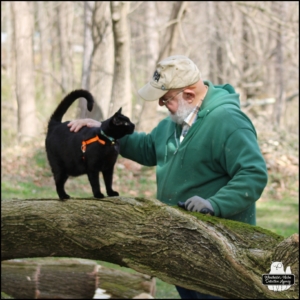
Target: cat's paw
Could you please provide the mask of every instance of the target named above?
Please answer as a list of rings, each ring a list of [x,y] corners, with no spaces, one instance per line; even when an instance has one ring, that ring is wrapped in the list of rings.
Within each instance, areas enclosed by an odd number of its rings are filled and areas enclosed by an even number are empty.
[[[60,200],[63,201],[64,201],[71,198],[68,194],[62,194],[60,195],[59,196]]]
[[[104,196],[101,192],[99,193],[94,194],[95,199],[96,198],[100,198],[98,199],[104,198]]]
[[[115,196],[119,196],[119,193],[115,191],[110,191],[109,193],[108,191],[108,196],[111,197]]]

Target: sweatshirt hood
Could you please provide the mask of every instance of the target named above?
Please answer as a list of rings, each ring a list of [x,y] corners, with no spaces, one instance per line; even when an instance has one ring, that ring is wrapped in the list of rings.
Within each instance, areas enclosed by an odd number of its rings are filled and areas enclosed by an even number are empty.
[[[239,95],[235,91],[233,87],[229,84],[219,85],[213,85],[213,83],[209,81],[203,81],[209,87],[206,95],[199,110],[198,115],[199,120],[198,126],[205,121],[206,117],[215,109],[220,106],[225,105],[230,105],[234,106],[239,109],[240,108]],[[190,135],[183,140],[183,143],[186,143],[181,160],[181,167],[183,166],[183,162],[185,158],[186,149],[188,148],[188,145],[192,140],[193,135],[196,134],[197,129],[195,127],[197,126],[193,125],[190,130]]]
[[[198,112],[199,117],[204,117],[205,115],[213,110],[218,107],[225,104],[230,104],[235,106],[238,108],[240,108],[239,94],[236,93],[234,88],[229,84],[219,85],[213,85],[213,83],[209,81],[204,81],[205,84],[209,86],[208,91],[201,106],[199,113]]]

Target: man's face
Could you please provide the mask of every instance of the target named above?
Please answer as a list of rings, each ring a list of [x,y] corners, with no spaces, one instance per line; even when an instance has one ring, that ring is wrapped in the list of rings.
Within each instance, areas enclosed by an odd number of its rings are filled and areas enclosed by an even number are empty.
[[[163,96],[163,97],[159,99],[159,105],[161,106],[165,105],[168,110],[169,110],[171,119],[176,123],[178,124],[182,124],[184,120],[190,113],[193,109],[194,107],[193,105],[188,103],[184,98],[184,92],[183,90],[181,91],[170,91]]]

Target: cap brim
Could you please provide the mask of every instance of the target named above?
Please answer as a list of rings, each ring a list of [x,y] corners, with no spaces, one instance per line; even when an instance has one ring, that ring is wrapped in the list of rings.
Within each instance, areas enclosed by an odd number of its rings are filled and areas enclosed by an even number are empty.
[[[148,82],[145,86],[138,90],[138,93],[141,97],[142,98],[147,101],[153,101],[157,100],[167,93],[169,91],[167,90],[163,90],[155,88]]]

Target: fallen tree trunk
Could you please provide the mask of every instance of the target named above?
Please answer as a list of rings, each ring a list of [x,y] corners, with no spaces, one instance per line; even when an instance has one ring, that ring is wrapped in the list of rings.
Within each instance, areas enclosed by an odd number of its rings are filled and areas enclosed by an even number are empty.
[[[98,287],[105,290],[111,297],[113,299],[131,299],[142,293],[148,294],[154,297],[156,292],[156,279],[148,275],[138,273],[131,274],[114,269],[105,267],[102,266],[98,271],[99,281]]]
[[[157,277],[166,282],[202,292],[229,298],[261,299],[266,298],[298,298],[299,287],[298,283],[299,265],[298,247],[299,243],[297,234],[286,239],[271,232],[258,227],[195,213],[190,213],[165,205],[154,199],[112,197],[99,200],[93,199],[72,199],[64,202],[51,199],[2,200],[2,260],[26,257],[43,257],[52,256],[85,258],[106,261],[130,268],[142,273]],[[262,275],[269,273],[272,261],[283,262],[285,267],[290,266],[296,281],[287,291],[277,293],[262,284]]]
[[[118,299],[130,299],[142,293],[146,293],[154,296],[155,292],[155,279],[147,275],[137,273],[133,274],[126,272],[102,266],[95,261],[83,259],[53,258],[40,258],[38,259],[23,259],[3,261],[1,265],[1,291],[17,299],[92,299],[97,288],[104,290],[107,298]]]
[[[92,299],[98,284],[98,279],[97,275],[98,267],[95,263],[84,264],[60,262],[60,264],[54,263],[38,264],[37,262],[20,260],[21,261],[4,261],[1,265],[1,291],[17,299]]]

